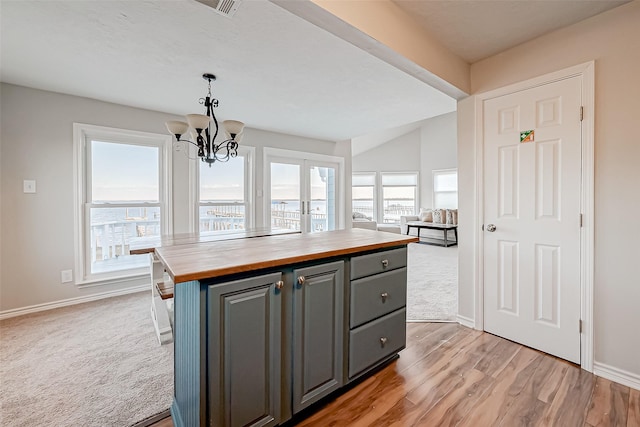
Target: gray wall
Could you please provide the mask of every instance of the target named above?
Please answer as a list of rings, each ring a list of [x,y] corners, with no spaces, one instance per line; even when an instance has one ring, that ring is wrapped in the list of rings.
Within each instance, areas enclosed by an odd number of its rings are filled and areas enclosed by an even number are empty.
[[[173,115],[7,84],[2,84],[0,88],[1,129],[0,138],[0,200],[0,312],[94,295],[129,288],[137,283],[127,283],[79,288],[73,283],[60,284],[60,271],[74,268],[73,143],[73,122],[165,134],[164,121],[181,119]],[[350,144],[316,140],[247,128],[242,144],[256,147],[256,163],[257,169],[256,190],[262,186],[262,149],[267,146],[350,158]],[[189,232],[188,192],[188,159],[181,152],[173,152],[173,215],[175,232]],[[37,183],[37,194],[25,194],[22,187],[24,179],[34,179]],[[345,160],[348,195],[350,201],[350,162]],[[257,207],[261,210],[261,199],[257,199]]]
[[[420,185],[419,206],[428,208],[432,207],[433,181],[432,170],[457,168],[457,130],[456,111],[426,120],[420,128],[371,149],[353,157],[352,166],[354,172],[385,172],[404,171],[419,172]]]
[[[640,2],[634,1],[566,28],[548,34],[472,65],[472,94],[480,93],[589,61],[595,60],[595,231],[594,300],[595,362],[605,369],[612,368],[640,379],[640,335],[636,332],[640,321],[640,281],[637,268],[640,236],[637,214],[640,210],[640,168],[637,119],[640,114],[640,86],[638,79],[640,60]],[[474,293],[473,272],[478,264],[469,249],[478,231],[473,222],[463,212],[472,212],[475,195],[475,143],[473,134],[476,113],[473,96],[458,103],[459,119],[459,142],[461,218],[460,235],[459,313],[466,317],[474,318]]]

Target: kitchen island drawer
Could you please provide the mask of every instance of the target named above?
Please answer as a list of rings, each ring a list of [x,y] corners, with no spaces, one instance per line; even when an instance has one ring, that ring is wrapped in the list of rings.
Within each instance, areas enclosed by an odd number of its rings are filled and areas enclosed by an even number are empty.
[[[350,264],[350,278],[352,280],[404,267],[407,265],[407,250],[405,246],[402,248],[388,250],[370,254],[352,257]]]
[[[350,328],[354,328],[372,320],[394,311],[406,305],[407,267],[402,268],[352,281],[350,288]]]
[[[350,332],[349,353],[349,365],[348,369],[350,378],[377,364],[379,362],[403,349],[406,344],[406,309],[403,308],[355,329]]]

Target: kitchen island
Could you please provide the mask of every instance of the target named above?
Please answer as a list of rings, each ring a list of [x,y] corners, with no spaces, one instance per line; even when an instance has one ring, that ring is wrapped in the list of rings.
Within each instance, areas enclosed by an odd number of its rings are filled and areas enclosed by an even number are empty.
[[[352,229],[310,234],[280,235],[225,241],[178,245],[156,249],[156,254],[175,283],[174,298],[175,396],[171,410],[175,426],[275,426],[288,420],[305,408],[396,357],[405,344],[407,243],[418,241],[413,237],[360,229]]]

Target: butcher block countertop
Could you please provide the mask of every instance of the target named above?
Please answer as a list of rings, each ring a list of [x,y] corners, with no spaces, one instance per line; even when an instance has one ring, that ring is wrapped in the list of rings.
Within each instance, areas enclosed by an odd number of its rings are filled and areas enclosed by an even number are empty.
[[[156,248],[156,253],[175,283],[211,278],[310,261],[331,257],[352,255],[360,252],[407,245],[409,243],[418,241],[417,237],[407,236],[391,233],[356,228],[351,229],[305,234],[290,234],[179,245]]]

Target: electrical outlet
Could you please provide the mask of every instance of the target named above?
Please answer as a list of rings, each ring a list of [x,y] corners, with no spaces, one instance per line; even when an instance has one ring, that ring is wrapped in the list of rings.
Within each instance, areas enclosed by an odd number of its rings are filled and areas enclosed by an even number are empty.
[[[23,183],[23,192],[26,193],[36,193],[36,181],[34,180],[24,180]]]
[[[61,272],[61,283],[68,283],[73,281],[73,274],[72,270],[64,270],[62,271]]]

